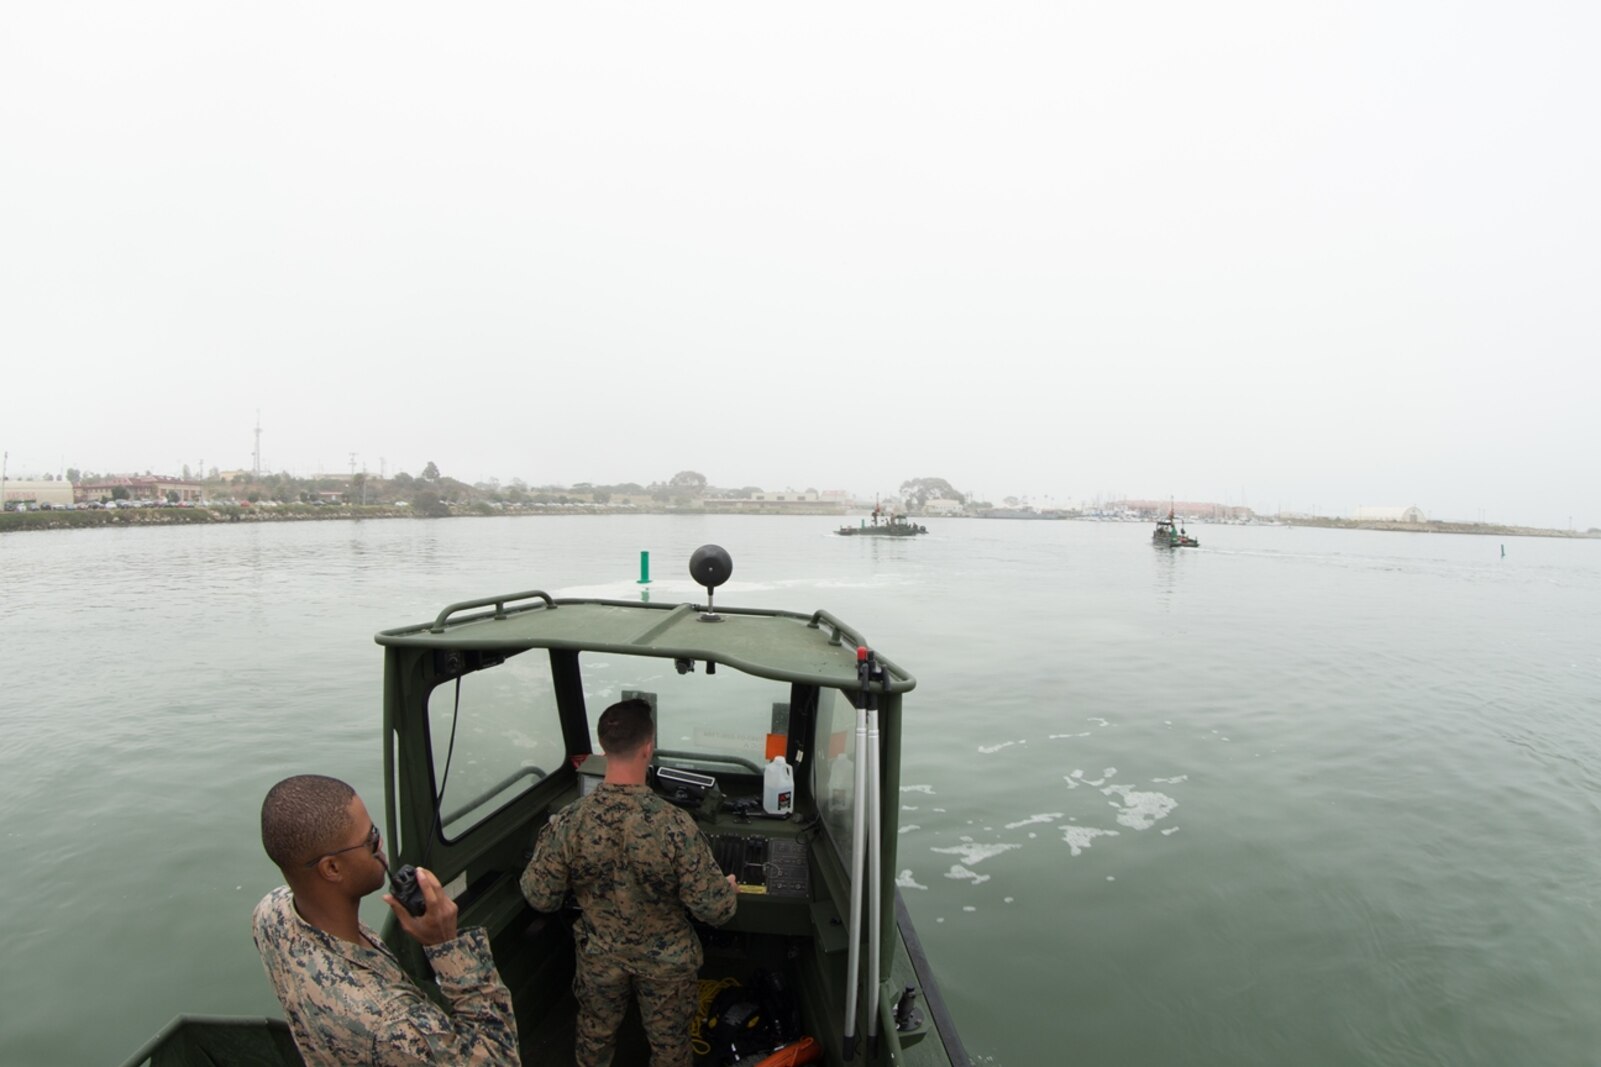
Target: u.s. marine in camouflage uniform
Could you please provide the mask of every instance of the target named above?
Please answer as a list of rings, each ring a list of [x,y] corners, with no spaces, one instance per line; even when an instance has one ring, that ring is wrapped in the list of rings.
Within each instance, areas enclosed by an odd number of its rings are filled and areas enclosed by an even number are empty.
[[[631,996],[637,991],[642,1019],[652,1050],[652,1067],[688,1067],[691,1062],[689,1027],[697,1002],[697,974],[703,959],[702,947],[685,913],[713,926],[727,921],[735,912],[738,897],[732,874],[725,879],[692,817],[653,794],[643,780],[654,749],[649,706],[634,699],[611,706],[602,715],[596,729],[607,758],[606,780],[592,793],[557,814],[540,833],[534,856],[519,882],[524,895],[538,911],[557,911],[569,889],[576,895],[582,913],[574,929],[577,959],[574,992],[579,1004],[575,1053],[578,1067],[606,1067],[611,1061],[617,1033]]]
[[[268,893],[253,913],[253,937],[301,1055],[308,1067],[337,1067],[348,1064],[403,1065],[430,1064],[516,1065],[521,1061],[510,993],[497,975],[486,932],[478,927],[456,933],[456,906],[430,872],[418,870],[427,910],[416,918],[386,895],[406,932],[421,942],[450,1010],[442,1010],[410,979],[375,931],[358,921],[359,900],[386,883],[386,864],[380,838],[361,801],[345,782],[319,776],[300,776],[282,781],[270,791],[262,811],[263,843],[290,883]]]

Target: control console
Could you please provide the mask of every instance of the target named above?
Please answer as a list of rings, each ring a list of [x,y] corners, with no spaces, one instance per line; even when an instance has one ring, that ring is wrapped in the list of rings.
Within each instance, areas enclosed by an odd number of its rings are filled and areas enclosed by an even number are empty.
[[[772,838],[757,835],[713,834],[707,838],[720,869],[725,874],[735,874],[741,892],[776,896],[805,898],[809,896],[809,872],[805,844],[788,837]]]

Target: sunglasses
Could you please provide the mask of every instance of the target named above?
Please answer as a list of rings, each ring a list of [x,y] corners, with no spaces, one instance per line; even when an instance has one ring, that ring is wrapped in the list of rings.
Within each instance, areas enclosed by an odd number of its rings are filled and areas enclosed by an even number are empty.
[[[323,854],[306,863],[307,868],[313,867],[323,859],[356,849],[366,847],[375,857],[379,849],[381,838],[379,829],[373,824],[364,839],[359,843]]]

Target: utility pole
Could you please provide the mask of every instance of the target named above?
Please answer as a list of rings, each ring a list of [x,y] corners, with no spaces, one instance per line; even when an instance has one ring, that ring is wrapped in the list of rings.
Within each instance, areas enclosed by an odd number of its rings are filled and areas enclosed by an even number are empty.
[[[253,454],[253,475],[255,480],[259,482],[261,474],[260,440],[262,429],[260,422],[260,409],[256,410],[256,423],[254,433],[255,444]]]

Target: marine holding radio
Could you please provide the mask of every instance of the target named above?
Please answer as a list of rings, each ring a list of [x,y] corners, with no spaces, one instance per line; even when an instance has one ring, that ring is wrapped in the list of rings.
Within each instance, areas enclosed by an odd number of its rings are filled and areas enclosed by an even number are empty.
[[[333,1067],[354,1063],[398,1063],[509,1065],[521,1061],[512,999],[496,969],[485,929],[457,927],[457,907],[429,870],[413,869],[412,884],[417,901],[409,908],[393,896],[385,896],[402,929],[422,945],[448,1007],[440,1008],[412,981],[378,933],[359,921],[359,901],[382,887],[388,874],[381,836],[359,796],[344,781],[320,775],[299,775],[279,781],[267,794],[260,813],[263,846],[288,883],[270,892],[254,909],[253,933],[266,973],[280,1001],[300,1056],[309,1067]]]

